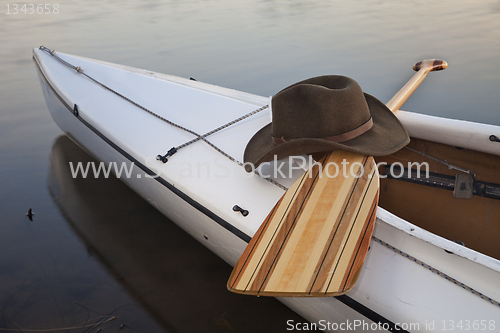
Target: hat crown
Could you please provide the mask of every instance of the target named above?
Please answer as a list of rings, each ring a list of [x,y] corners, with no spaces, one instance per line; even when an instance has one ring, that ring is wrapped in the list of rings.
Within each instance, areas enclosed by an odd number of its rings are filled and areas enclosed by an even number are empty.
[[[354,130],[370,120],[371,114],[362,89],[353,79],[343,76],[330,75],[317,77],[302,81],[288,87],[277,93],[272,99],[272,137],[289,139],[310,138],[321,138],[335,136]]]
[[[253,135],[245,148],[244,157],[244,162],[257,166],[264,162],[291,156],[336,150],[344,150],[366,155],[381,156],[392,154],[409,143],[410,139],[407,132],[394,114],[380,101],[371,95],[364,93],[354,80],[347,77],[330,75],[317,77],[305,80],[292,85],[282,90],[272,97],[270,103],[272,118],[272,122],[262,128]]]

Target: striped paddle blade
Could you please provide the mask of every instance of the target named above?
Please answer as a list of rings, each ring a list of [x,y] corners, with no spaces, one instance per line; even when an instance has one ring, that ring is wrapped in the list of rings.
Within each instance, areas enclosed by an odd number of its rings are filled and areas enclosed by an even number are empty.
[[[290,188],[276,205],[254,236],[234,268],[227,285],[229,290],[238,293],[268,296],[333,296],[343,294],[351,290],[358,276],[368,249],[374,225],[379,191],[379,179],[373,157],[342,151],[334,151],[326,156]]]

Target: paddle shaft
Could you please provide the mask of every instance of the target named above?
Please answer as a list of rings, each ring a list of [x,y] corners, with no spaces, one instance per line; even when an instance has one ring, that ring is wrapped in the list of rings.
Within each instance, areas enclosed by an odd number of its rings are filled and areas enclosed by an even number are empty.
[[[417,72],[385,105],[393,112],[399,111],[399,109],[423,81],[426,77],[428,73],[432,71],[436,71],[445,69],[448,65],[445,61],[441,60],[433,59],[429,59],[418,62],[412,67]]]

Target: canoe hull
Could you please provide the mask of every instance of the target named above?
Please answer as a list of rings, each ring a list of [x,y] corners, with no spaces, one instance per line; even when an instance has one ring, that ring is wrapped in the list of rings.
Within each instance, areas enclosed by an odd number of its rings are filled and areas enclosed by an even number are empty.
[[[341,297],[313,298],[280,298],[282,302],[312,323],[331,323],[344,324],[380,322],[390,326],[396,324],[408,331],[420,332],[440,331],[444,329],[442,319],[456,323],[462,320],[488,320],[500,317],[500,307],[489,302],[442,277],[437,273],[411,260],[403,254],[408,254],[438,271],[444,273],[494,299],[500,299],[500,289],[497,282],[500,276],[500,265],[497,260],[468,249],[429,233],[379,208],[372,241],[366,259],[364,267],[354,288],[349,294]],[[104,124],[95,124],[81,115],[75,116],[70,96],[66,96],[60,87],[65,85],[51,71],[50,66],[45,64],[47,55],[35,49],[34,54],[39,69],[40,79],[47,104],[52,116],[59,127],[80,146],[104,163],[134,163],[131,176],[121,178],[125,183],[175,223],[233,267],[258,227],[254,225],[245,226],[245,221],[235,213],[231,215],[225,211],[235,203],[230,197],[227,203],[216,203],[208,204],[189,191],[189,186],[165,177],[151,178],[155,171],[148,160],[143,158],[124,140],[123,142],[99,129]],[[227,90],[216,92],[230,94],[232,99],[238,99],[257,104],[267,99]],[[255,199],[255,207],[261,206],[262,213],[252,209],[250,214],[265,215],[275,203],[268,203],[265,192],[259,200]],[[256,197],[263,188],[273,188],[273,198],[279,198],[280,192],[267,184],[259,184],[247,187]],[[262,124],[249,124],[255,128],[245,130],[251,133]],[[87,110],[87,112],[99,112],[99,110]],[[449,255],[444,249],[455,253]],[[429,323],[435,323],[434,328],[430,327]],[[219,200],[223,195],[215,195]],[[212,148],[202,146],[207,150]]]

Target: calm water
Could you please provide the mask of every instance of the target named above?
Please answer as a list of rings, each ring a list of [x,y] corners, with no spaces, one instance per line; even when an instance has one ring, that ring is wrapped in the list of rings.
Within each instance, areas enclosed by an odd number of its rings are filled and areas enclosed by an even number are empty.
[[[0,301],[0,328],[56,329],[105,321],[112,315],[117,319],[100,324],[104,330],[117,332],[124,323],[123,331],[158,332],[227,332],[286,331],[286,319],[302,320],[274,299],[243,297],[226,292],[225,283],[231,268],[194,241],[116,179],[72,179],[67,163],[92,159],[65,137],[52,120],[46,107],[31,56],[31,49],[43,45],[59,51],[186,77],[267,96],[296,81],[322,74],[342,74],[355,78],[365,91],[385,102],[410,78],[412,64],[425,58],[442,58],[450,64],[446,71],[431,74],[403,108],[416,112],[500,125],[500,3],[496,1],[402,1],[392,0],[334,1],[306,0],[272,1],[187,0],[179,1],[60,1],[58,14],[13,14],[15,2],[1,1],[0,9]],[[35,213],[33,222],[25,215],[30,207]]]

